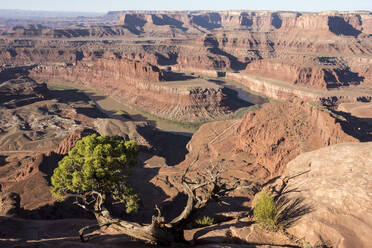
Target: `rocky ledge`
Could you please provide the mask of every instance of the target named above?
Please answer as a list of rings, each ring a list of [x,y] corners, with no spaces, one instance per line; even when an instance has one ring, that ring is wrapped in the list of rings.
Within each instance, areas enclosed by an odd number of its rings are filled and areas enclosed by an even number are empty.
[[[371,177],[372,173],[372,142],[367,143],[345,143],[323,148],[318,150],[302,154],[288,164],[285,174],[292,177],[289,181],[288,189],[290,198],[303,199],[302,205],[309,208],[310,212],[301,217],[298,222],[288,230],[298,237],[302,237],[307,241],[314,245],[327,245],[331,247],[341,248],[362,247],[370,247],[371,243],[369,234],[372,232],[372,199],[371,195],[372,185]]]

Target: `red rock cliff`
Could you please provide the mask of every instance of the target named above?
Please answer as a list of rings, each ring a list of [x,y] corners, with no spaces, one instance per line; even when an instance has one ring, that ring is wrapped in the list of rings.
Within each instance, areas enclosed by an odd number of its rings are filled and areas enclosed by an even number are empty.
[[[287,102],[285,103],[267,104],[260,110],[247,114],[238,128],[239,137],[237,147],[245,152],[252,154],[256,157],[256,163],[263,165],[273,174],[281,173],[285,165],[301,153],[314,150],[323,147],[344,142],[355,142],[358,140],[346,134],[345,133],[338,122],[326,112],[320,110],[305,103],[293,104]]]
[[[216,118],[220,118],[232,111],[224,102],[227,98],[220,87],[209,88],[195,87],[177,87],[177,82],[174,82],[175,86],[163,84],[159,81],[163,79],[164,73],[159,68],[145,62],[133,61],[126,59],[101,59],[90,65],[80,63],[70,66],[39,66],[31,71],[30,76],[38,80],[68,82],[82,84],[85,86],[103,90],[109,95],[127,104],[133,105],[148,112],[155,114],[163,118],[181,121],[190,122],[212,120]]]

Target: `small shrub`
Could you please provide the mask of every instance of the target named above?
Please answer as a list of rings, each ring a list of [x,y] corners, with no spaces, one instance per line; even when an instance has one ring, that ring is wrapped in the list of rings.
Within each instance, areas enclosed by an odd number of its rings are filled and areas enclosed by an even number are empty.
[[[213,225],[215,221],[214,222],[214,218],[207,216],[202,216],[204,217],[195,220],[196,227],[202,227],[209,226]]]
[[[275,201],[273,196],[268,193],[264,191],[262,191],[256,196],[258,197],[255,205],[253,213],[254,213],[254,217],[256,220],[262,227],[270,229],[274,229],[276,228],[279,209],[278,205]]]

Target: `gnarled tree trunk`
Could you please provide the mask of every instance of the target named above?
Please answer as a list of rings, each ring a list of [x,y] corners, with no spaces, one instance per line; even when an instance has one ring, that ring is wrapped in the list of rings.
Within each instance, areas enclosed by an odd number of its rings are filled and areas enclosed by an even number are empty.
[[[152,217],[152,223],[148,225],[141,225],[137,223],[116,219],[112,217],[108,211],[103,205],[104,200],[103,196],[99,194],[96,201],[94,209],[94,213],[97,219],[98,225],[85,227],[79,231],[82,241],[85,241],[84,234],[89,229],[98,227],[109,226],[121,233],[129,236],[152,244],[169,245],[173,243],[180,243],[185,242],[184,235],[184,230],[188,224],[193,222],[197,218],[200,213],[211,201],[215,201],[224,196],[229,192],[237,188],[238,180],[230,188],[222,179],[220,175],[222,168],[211,167],[204,175],[198,174],[195,180],[190,180],[186,176],[190,168],[197,160],[196,160],[188,166],[181,178],[183,188],[188,197],[186,205],[182,213],[167,224],[165,222],[160,210],[156,207],[158,215]]]

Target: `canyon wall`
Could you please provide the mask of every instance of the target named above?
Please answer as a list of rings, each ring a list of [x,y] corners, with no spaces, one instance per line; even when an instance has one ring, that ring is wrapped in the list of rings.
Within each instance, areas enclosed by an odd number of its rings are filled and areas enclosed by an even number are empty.
[[[176,121],[193,122],[212,120],[216,118],[221,118],[232,111],[228,104],[228,100],[226,95],[220,87],[204,88],[200,86],[192,87],[180,87],[169,85],[164,85],[161,81],[165,76],[164,72],[159,70],[159,68],[148,63],[123,59],[100,59],[93,64],[77,63],[76,65],[52,66],[39,66],[30,71],[30,76],[39,81],[51,81],[76,83],[87,87],[103,90],[107,94],[124,103],[136,108],[155,114],[160,117]]]
[[[77,17],[75,22],[80,22],[80,25],[74,25],[74,19],[64,23],[62,19],[59,24],[52,20],[49,23],[45,20],[39,22],[40,24],[30,21],[23,21],[26,25],[21,25],[22,21],[4,23],[7,28],[1,34],[14,37],[46,37],[61,38],[86,37],[133,36],[152,32],[154,34],[175,34],[180,36],[199,35],[208,31],[212,31],[224,29],[229,30],[247,30],[253,32],[272,32],[287,33],[289,30],[292,34],[301,35],[322,35],[349,36],[353,37],[369,35],[372,34],[371,24],[372,20],[371,13],[367,11],[353,12],[339,12],[335,11],[316,13],[275,11],[230,11],[208,12],[203,11],[183,12],[169,12],[171,11],[155,12],[138,11],[136,12],[125,11],[123,12],[110,12],[106,16],[86,18],[86,20],[79,20]]]
[[[353,12],[333,12],[311,13],[262,11],[234,11],[202,12],[141,12],[131,12],[115,13],[120,16],[120,21],[116,24],[127,26],[137,26],[142,27],[149,24],[156,25],[171,25],[179,28],[191,26],[196,26],[210,30],[221,28],[236,28],[247,29],[256,32],[265,32],[278,30],[282,32],[289,30],[298,30],[305,33],[309,31],[314,31],[326,33],[333,33],[337,35],[349,35],[354,36],[362,33],[371,34],[371,29],[369,24],[371,23],[371,13],[367,11]]]
[[[337,90],[328,92],[316,90],[305,87],[295,87],[284,82],[256,76],[242,73],[231,73],[227,72],[225,78],[236,81],[256,92],[263,94],[270,98],[282,101],[289,100],[298,97],[306,101],[319,103],[331,108],[336,108],[340,103],[357,102],[372,102],[372,90],[369,88],[358,90],[358,88],[354,89]]]
[[[285,62],[278,60],[271,60],[261,60],[255,61],[249,64],[244,71],[244,73],[266,77],[286,82],[293,85],[299,85],[311,88],[322,89],[327,89],[338,88],[344,86],[357,85],[365,79],[357,73],[350,71],[350,68],[346,67],[334,67],[325,65],[321,66],[315,62],[311,64],[310,63],[304,64],[299,61],[291,63]]]
[[[256,157],[256,163],[260,164],[265,167],[273,174],[282,173],[284,166],[298,155],[308,151],[335,144],[345,142],[357,142],[357,139],[345,133],[338,120],[333,117],[328,113],[322,111],[303,102],[292,104],[282,103],[271,105],[266,105],[259,111],[249,113],[245,116],[237,130],[239,138],[238,140],[237,149],[252,154]]]
[[[223,174],[225,178],[240,178],[242,183],[264,183],[273,178],[282,174],[286,167],[287,163],[302,153],[339,143],[348,142],[359,142],[343,125],[345,121],[325,110],[319,109],[301,101],[265,104],[261,109],[248,113],[243,119],[213,122],[202,125],[189,142],[187,148],[189,152],[184,161],[175,167],[162,168],[159,173],[159,177],[164,177],[155,182],[171,179],[166,175],[181,171],[192,163],[197,160],[192,169],[197,171],[209,166],[220,166],[224,168]]]
[[[162,71],[190,72],[196,74],[204,74],[215,77],[222,76],[237,81],[253,90],[279,100],[285,100],[297,96],[307,100],[336,105],[340,102],[370,101],[372,97],[372,39],[370,25],[372,18],[371,12],[333,12],[311,13],[259,11],[183,12],[163,12],[129,11],[125,12],[110,12],[104,18],[111,21],[116,19],[116,25],[90,25],[57,27],[32,24],[26,27],[12,26],[0,35],[0,64],[40,66],[32,75],[46,81],[49,76],[58,81],[68,80],[99,88],[147,111],[163,117],[181,120],[212,120],[211,115],[221,116],[232,111],[223,107],[224,93],[216,88],[202,94],[204,90],[186,91],[177,87],[162,87],[161,83],[152,83],[163,79]],[[145,95],[159,107],[152,112],[150,101],[146,101]],[[201,110],[202,116],[186,113],[194,110]],[[132,97],[125,89],[124,82],[132,88]],[[209,108],[206,103],[201,103],[205,97],[213,103]],[[133,68],[147,63],[146,70]],[[155,67],[159,68],[159,72],[150,73]],[[175,109],[174,114],[166,113],[170,109]],[[213,115],[213,108],[217,109]]]

